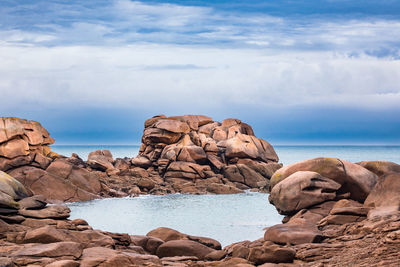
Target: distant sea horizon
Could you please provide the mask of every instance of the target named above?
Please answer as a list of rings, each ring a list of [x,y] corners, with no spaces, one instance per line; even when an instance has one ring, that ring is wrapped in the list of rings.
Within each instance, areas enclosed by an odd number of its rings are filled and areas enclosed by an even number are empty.
[[[357,162],[367,160],[374,160],[391,161],[400,164],[400,145],[351,145],[347,144],[341,145],[330,144],[322,145],[311,144],[309,145],[274,145],[274,148],[281,162],[285,165],[299,161],[317,157],[334,157],[346,160],[352,162]],[[52,150],[55,152],[65,156],[71,156],[73,152],[77,154],[84,160],[86,160],[90,152],[100,149],[102,150],[106,149],[110,150],[114,158],[122,158],[127,157],[129,158],[136,157],[139,151],[140,144],[122,145],[99,144],[97,145],[92,144],[90,145],[75,145],[65,144],[63,145],[52,145]]]

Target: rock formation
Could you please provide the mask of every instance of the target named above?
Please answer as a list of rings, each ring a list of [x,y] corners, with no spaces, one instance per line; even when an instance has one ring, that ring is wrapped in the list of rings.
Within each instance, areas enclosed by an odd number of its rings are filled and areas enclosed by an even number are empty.
[[[51,202],[85,201],[100,197],[118,197],[141,194],[167,194],[177,192],[199,194],[226,194],[239,193],[246,189],[259,190],[268,190],[269,180],[273,173],[282,166],[272,146],[267,142],[254,136],[251,126],[236,119],[226,119],[221,123],[213,121],[210,117],[199,115],[190,115],[171,117],[160,115],[146,121],[139,155],[134,159],[122,158],[114,160],[109,150],[100,150],[91,152],[86,163],[75,154],[68,158],[51,152],[49,145],[55,142],[39,123],[15,118],[0,118],[0,170],[5,171],[13,176],[36,194],[42,194]]]

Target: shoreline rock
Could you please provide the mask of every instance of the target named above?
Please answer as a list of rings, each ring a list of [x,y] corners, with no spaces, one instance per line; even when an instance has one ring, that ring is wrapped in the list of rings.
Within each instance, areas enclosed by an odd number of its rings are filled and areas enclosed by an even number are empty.
[[[76,155],[68,158],[52,153],[48,145],[54,141],[39,123],[15,118],[0,118],[0,169],[4,168],[10,176],[0,171],[0,265],[5,266],[207,266],[370,266],[400,266],[400,164],[380,161],[353,163],[334,158],[316,158],[281,167],[271,145],[256,137],[250,126],[236,119],[226,119],[221,124],[208,117],[187,115],[174,117],[156,116],[146,121],[142,146],[137,158],[114,159],[109,151],[93,151],[86,163]],[[62,205],[47,206],[47,203],[86,200],[102,197],[117,197],[136,194],[201,193],[237,193],[245,189],[262,190],[271,187],[270,201],[285,216],[283,223],[267,228],[263,238],[253,241],[241,241],[222,248],[217,240],[185,234],[169,228],[160,227],[143,236],[106,232],[94,229],[83,219],[69,220],[69,208]]]

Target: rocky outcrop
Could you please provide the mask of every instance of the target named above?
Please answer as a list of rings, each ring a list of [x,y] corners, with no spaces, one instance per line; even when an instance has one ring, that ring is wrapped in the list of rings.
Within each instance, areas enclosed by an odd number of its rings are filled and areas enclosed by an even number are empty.
[[[269,180],[273,173],[282,166],[272,146],[267,142],[256,137],[251,127],[237,119],[226,119],[221,123],[213,121],[210,117],[199,115],[189,115],[170,117],[160,115],[146,121],[139,155],[134,159],[124,158],[114,159],[109,150],[98,150],[90,153],[87,161],[83,161],[75,154],[68,158],[51,152],[49,145],[55,142],[39,123],[15,118],[0,118],[0,169],[12,175],[35,194],[42,194],[51,202],[85,201],[101,197],[120,197],[141,194],[167,194],[176,192],[198,194],[226,194],[239,193],[246,189],[259,190],[268,190]]]
[[[213,121],[210,117],[199,115],[190,115],[170,117],[159,115],[146,121],[142,139],[142,145],[138,156],[130,161],[132,165],[146,170],[150,176],[158,175],[165,185],[157,186],[151,191],[166,192],[203,193],[237,193],[244,189],[268,189],[269,180],[273,173],[282,166],[278,162],[278,158],[272,146],[267,142],[254,136],[254,132],[250,126],[237,119],[226,119],[221,123]]]
[[[363,162],[355,164],[343,160],[332,158],[318,158],[291,164],[280,169],[271,177],[271,187],[270,202],[275,205],[280,213],[287,215],[284,219],[282,224],[269,227],[265,233],[264,240],[280,244],[286,244],[297,252],[293,261],[306,266],[342,266],[355,265],[359,266],[380,265],[397,266],[400,262],[400,251],[398,247],[400,240],[396,233],[400,230],[400,214],[399,189],[400,173],[397,164],[389,162]]]
[[[102,189],[98,175],[84,168],[87,166],[81,161],[70,161],[66,158],[51,151],[50,146],[54,141],[50,136],[47,130],[42,127],[40,123],[17,118],[0,118],[0,170],[6,172],[14,177],[30,191],[35,194],[44,195],[49,202],[91,200],[99,197],[100,192]]]

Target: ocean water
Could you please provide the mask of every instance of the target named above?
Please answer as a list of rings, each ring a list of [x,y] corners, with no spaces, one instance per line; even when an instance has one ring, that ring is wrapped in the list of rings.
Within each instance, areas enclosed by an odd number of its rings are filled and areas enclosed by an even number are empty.
[[[278,145],[274,147],[279,157],[281,162],[285,165],[299,161],[322,156],[325,157],[336,157],[353,162],[357,162],[365,160],[385,160],[395,162],[400,164],[400,146],[359,146],[341,145],[301,146],[286,146]],[[53,145],[52,150],[60,154],[67,156],[71,156],[72,153],[76,153],[85,160],[87,160],[88,154],[92,151],[99,149],[106,149],[110,150],[115,158],[131,157],[135,157],[138,153],[140,146],[136,145]]]
[[[268,201],[268,194],[247,192],[242,194],[226,195],[191,195],[177,194],[162,196],[143,196],[132,198],[122,198],[106,199],[83,202],[77,202],[69,204],[71,211],[71,219],[80,218],[86,219],[93,228],[107,231],[143,235],[158,227],[170,227],[186,234],[209,237],[216,239],[224,246],[236,242],[246,240],[255,240],[264,236],[263,228],[281,223],[282,217]]]

